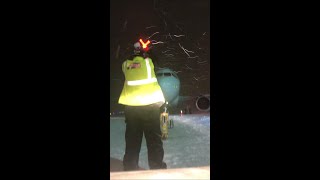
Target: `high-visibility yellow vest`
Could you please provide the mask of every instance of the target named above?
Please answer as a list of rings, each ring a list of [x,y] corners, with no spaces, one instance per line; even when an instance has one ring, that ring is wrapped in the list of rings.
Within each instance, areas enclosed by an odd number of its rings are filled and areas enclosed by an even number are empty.
[[[154,71],[154,66],[152,62],[152,59],[148,58],[144,59],[142,56],[138,56],[131,60],[126,60],[122,65],[122,70],[125,76],[125,81],[124,86],[119,99],[118,103],[131,106],[140,106],[147,105],[159,102],[165,102],[164,96],[160,87],[157,81]]]

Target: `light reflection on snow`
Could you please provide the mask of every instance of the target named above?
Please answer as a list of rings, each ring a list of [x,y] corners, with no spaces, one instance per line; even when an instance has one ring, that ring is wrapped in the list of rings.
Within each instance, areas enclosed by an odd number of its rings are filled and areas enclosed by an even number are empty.
[[[189,167],[206,166],[210,165],[210,114],[198,114],[196,115],[172,115],[168,118],[174,120],[174,128],[169,130],[169,137],[167,140],[163,141],[165,154],[164,156],[164,160],[167,164],[168,168],[178,168]],[[124,134],[125,136],[125,126],[124,117],[110,117],[110,157],[122,160],[124,155],[125,141]],[[139,165],[143,168],[148,169],[147,152],[145,138],[143,138],[142,147],[141,146]]]

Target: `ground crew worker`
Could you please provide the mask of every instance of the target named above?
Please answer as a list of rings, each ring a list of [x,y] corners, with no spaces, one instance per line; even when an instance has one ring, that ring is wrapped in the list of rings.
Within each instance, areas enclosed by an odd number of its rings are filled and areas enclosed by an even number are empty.
[[[125,105],[125,119],[126,125],[125,140],[126,144],[125,153],[123,161],[124,171],[133,170],[138,170],[139,154],[140,152],[143,135],[145,135],[148,152],[148,163],[150,169],[166,169],[167,165],[163,161],[164,154],[163,145],[161,138],[160,121],[159,119],[160,115],[160,108],[165,102],[164,96],[155,76],[154,67],[152,60],[147,53],[145,46],[146,43],[141,40],[134,44],[134,54],[130,57],[122,64],[122,68],[125,78],[124,85],[118,103]]]

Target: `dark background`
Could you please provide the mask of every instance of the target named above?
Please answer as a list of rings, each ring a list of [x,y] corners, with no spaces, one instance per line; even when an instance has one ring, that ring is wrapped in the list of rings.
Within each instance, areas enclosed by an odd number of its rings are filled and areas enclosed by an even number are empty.
[[[135,34],[153,22],[161,25],[162,21],[150,10],[150,16],[144,15],[145,10],[134,1],[127,6],[121,1],[115,4],[120,10],[119,21],[110,19],[111,15],[110,4],[104,1],[22,2],[3,5],[5,9],[2,24],[3,44],[2,59],[3,79],[2,83],[3,103],[2,125],[4,134],[3,155],[9,159],[4,162],[6,167],[14,167],[10,176],[20,175],[24,178],[57,179],[68,178],[104,179],[109,177],[108,167],[109,135],[108,118],[109,104],[112,99],[108,93],[111,83],[110,63],[116,43],[130,46],[137,39]],[[210,44],[210,92],[216,94],[216,119],[212,122],[211,146],[211,167],[213,179],[248,178],[256,179],[262,176],[272,178],[305,175],[303,167],[312,168],[307,161],[315,159],[310,154],[314,151],[317,140],[313,141],[317,130],[308,127],[318,128],[309,121],[318,122],[311,110],[317,113],[316,104],[317,67],[308,60],[318,60],[310,55],[317,51],[312,44],[315,38],[312,33],[317,21],[312,20],[315,10],[308,10],[300,3],[222,1],[210,1],[210,26],[206,22],[207,1],[187,1],[177,8],[178,1],[168,2],[157,7],[166,7],[174,24],[177,20],[189,35],[188,42],[198,40],[202,33],[210,28],[210,43],[204,39],[204,47]],[[126,30],[132,34],[122,38],[121,26],[127,17],[129,28],[140,27],[135,31]],[[142,19],[136,27],[131,21],[136,16]],[[198,16],[192,15],[194,9],[205,9]],[[109,29],[114,22],[114,30],[110,29],[116,39],[110,39]],[[170,26],[168,21],[168,32],[177,30]],[[150,8],[154,1],[145,2]],[[200,54],[206,59],[209,53]],[[122,78],[120,74],[115,73],[116,78]],[[196,20],[191,22],[183,17]],[[119,63],[124,59],[120,59],[114,62]],[[189,77],[187,73],[181,77]],[[318,7],[308,4],[308,7]],[[114,64],[115,69],[120,66]]]
[[[133,44],[141,38],[149,37],[154,33],[159,32],[151,37],[151,40],[161,41],[164,44],[156,44],[152,51],[155,56],[151,58],[156,62],[157,68],[170,68],[176,72],[180,78],[181,84],[180,95],[187,96],[197,96],[201,94],[210,94],[210,62],[213,60],[210,57],[210,39],[211,35],[210,26],[210,1],[206,0],[193,1],[189,0],[184,1],[182,0],[153,0],[155,1],[147,0],[134,1],[122,0],[112,0],[110,3],[110,85],[110,111],[121,110],[124,108],[117,103],[124,83],[124,77],[120,66],[133,51]],[[178,43],[186,49],[193,52],[189,52],[190,58],[188,56],[179,45]],[[173,35],[184,35],[179,37]]]

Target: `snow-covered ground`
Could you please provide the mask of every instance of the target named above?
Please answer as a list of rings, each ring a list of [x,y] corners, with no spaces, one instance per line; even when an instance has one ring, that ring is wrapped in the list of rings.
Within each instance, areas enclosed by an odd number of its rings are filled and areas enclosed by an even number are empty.
[[[210,114],[200,114],[198,115],[170,115],[169,119],[173,119],[174,123],[174,128],[169,130],[169,136],[167,140],[163,141],[164,145],[164,160],[167,164],[168,168],[178,168],[189,167],[206,166],[210,165]],[[110,157],[118,159],[123,160],[123,158],[125,147],[125,126],[124,117],[110,117]],[[139,166],[146,169],[149,169],[148,165],[147,156],[147,149],[146,145],[145,138],[143,138],[142,145],[140,153]]]

